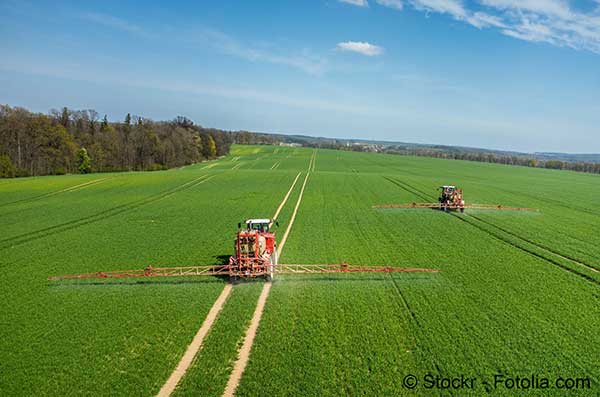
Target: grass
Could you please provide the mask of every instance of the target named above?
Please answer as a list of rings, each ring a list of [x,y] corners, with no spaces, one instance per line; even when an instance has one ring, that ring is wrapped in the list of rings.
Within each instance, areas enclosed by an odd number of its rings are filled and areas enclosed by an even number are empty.
[[[329,276],[280,276],[274,283],[238,395],[303,395],[341,394],[396,395],[403,393],[402,378],[406,373],[474,376],[480,379],[496,374],[589,377],[594,389],[580,392],[588,396],[600,387],[597,359],[600,355],[599,276],[593,269],[600,269],[600,210],[595,206],[600,192],[600,178],[595,175],[467,162],[320,150],[281,261],[288,263],[340,263],[430,267],[442,270],[437,274],[416,274]],[[246,217],[271,217],[299,171],[306,172],[313,150],[263,146],[236,146],[229,157],[173,171],[32,178],[3,181],[0,185],[0,267],[4,277],[0,288],[6,303],[0,307],[0,386],[4,394],[93,394],[106,395],[155,394],[177,363],[222,288],[222,280],[191,280],[47,283],[50,275],[157,266],[215,263],[230,254],[235,225]],[[193,365],[177,391],[178,395],[219,395],[224,387],[243,334],[254,309],[261,283],[237,285]],[[450,182],[464,188],[466,201],[538,208],[538,213],[474,211],[453,215],[427,210],[373,210],[372,205],[435,199],[436,187]],[[298,183],[280,216],[280,239],[299,192]],[[437,395],[439,391],[420,389],[416,393]]]

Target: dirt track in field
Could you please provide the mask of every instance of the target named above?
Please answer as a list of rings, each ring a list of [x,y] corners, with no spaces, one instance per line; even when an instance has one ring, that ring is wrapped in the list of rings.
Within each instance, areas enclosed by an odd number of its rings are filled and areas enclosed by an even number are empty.
[[[271,282],[266,282],[259,298],[249,327],[246,333],[243,344],[238,354],[238,358],[234,365],[233,369],[224,392],[222,396],[230,397],[234,395],[241,379],[249,358],[252,347],[269,293],[271,286]]]
[[[224,392],[222,397],[233,397],[240,382],[248,362],[253,344],[267,299],[271,288],[271,282],[266,282],[259,298],[249,327],[244,338],[243,344],[241,348]],[[314,151],[309,163],[309,167],[304,180],[295,206],[287,228],[281,241],[277,249],[278,257],[280,258],[284,246],[292,227],[302,200],[304,191],[311,172],[314,168],[314,164],[316,157],[316,151]],[[277,212],[278,213],[285,203],[295,184],[300,174],[299,172],[293,184]]]
[[[297,202],[294,208],[290,222],[277,249],[278,253],[278,258],[280,258],[282,251],[292,227],[296,217],[299,206],[303,197],[304,190],[308,180],[310,173],[307,173],[303,182],[303,184],[299,194]]]
[[[292,191],[295,186],[297,181],[301,174],[299,171],[290,188],[286,194],[283,200],[277,209],[272,219],[276,220],[283,207],[286,203]]]
[[[157,395],[160,397],[169,397],[175,389],[177,385],[188,369],[197,353],[201,348],[204,339],[209,332],[218,315],[231,292],[232,288],[232,284],[226,284],[223,290],[213,305],[203,323],[175,369],[169,378],[165,383]]]
[[[232,284],[227,284],[222,292],[213,305],[202,325],[175,369],[156,396],[161,397],[169,397],[173,392],[187,371],[199,351],[202,347],[203,340],[210,331],[232,289]],[[234,368],[229,380],[232,390],[230,395],[233,395],[245,368],[262,313],[270,289],[271,283],[266,283],[259,298],[251,323],[244,340],[244,344],[238,354],[238,359],[235,364]],[[276,219],[283,207],[286,203],[298,180],[302,173],[298,173],[281,203],[277,209],[273,219]],[[307,173],[294,213],[286,231],[286,235],[291,228],[308,175]],[[230,386],[228,382],[226,393]]]

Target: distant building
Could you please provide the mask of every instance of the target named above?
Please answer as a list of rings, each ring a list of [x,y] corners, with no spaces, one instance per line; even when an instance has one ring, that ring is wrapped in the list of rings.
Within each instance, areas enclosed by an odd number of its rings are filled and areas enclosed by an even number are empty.
[[[292,147],[301,147],[302,145],[298,143],[289,143],[281,142],[280,141],[279,146]]]

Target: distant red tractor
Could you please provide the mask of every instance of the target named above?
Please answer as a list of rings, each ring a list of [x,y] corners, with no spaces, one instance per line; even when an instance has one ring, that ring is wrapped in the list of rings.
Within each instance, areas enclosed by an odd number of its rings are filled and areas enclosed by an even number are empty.
[[[458,210],[462,213],[464,213],[465,209],[490,210],[523,211],[538,211],[538,209],[522,207],[511,207],[498,204],[465,204],[462,189],[459,189],[452,185],[444,185],[439,188],[441,191],[437,203],[427,202],[416,202],[400,204],[388,204],[374,205],[373,208],[383,208],[387,209],[394,208],[426,209],[425,208],[440,210],[447,212],[454,210]],[[416,192],[415,194],[425,199],[425,196]]]
[[[247,278],[263,276],[270,280],[273,277],[274,269],[277,264],[278,256],[275,234],[269,230],[273,223],[278,223],[268,219],[250,219],[245,222],[245,228],[242,228],[242,223],[238,224],[238,230],[235,242],[235,254],[229,258],[229,276],[232,278]]]
[[[463,199],[462,193],[462,189],[459,189],[454,186],[450,185],[445,185],[440,187],[441,193],[438,199],[439,205],[439,209],[444,211],[455,210],[460,210],[461,213],[463,213],[465,208],[465,203]]]

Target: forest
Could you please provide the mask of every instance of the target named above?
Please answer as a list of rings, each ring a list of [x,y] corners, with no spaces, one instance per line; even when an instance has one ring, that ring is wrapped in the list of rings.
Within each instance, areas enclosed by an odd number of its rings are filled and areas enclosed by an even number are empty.
[[[179,167],[222,156],[228,153],[237,136],[242,134],[245,140],[252,140],[253,133],[231,132],[201,127],[186,117],[179,116],[171,121],[155,121],[128,113],[121,122],[110,122],[106,115],[101,118],[96,110],[72,110],[65,107],[60,110],[51,110],[49,114],[35,113],[23,108],[0,105],[0,177],[15,177],[77,173],[126,171],[151,171]]]

